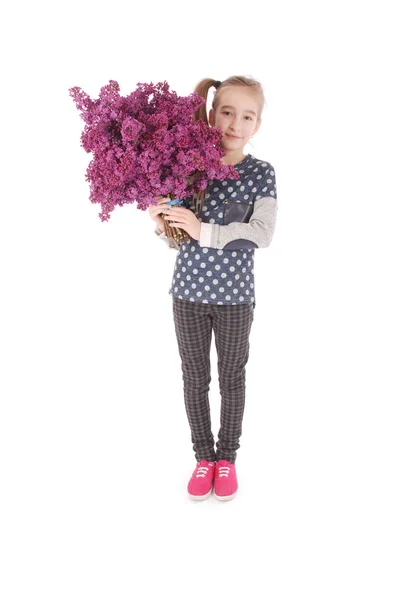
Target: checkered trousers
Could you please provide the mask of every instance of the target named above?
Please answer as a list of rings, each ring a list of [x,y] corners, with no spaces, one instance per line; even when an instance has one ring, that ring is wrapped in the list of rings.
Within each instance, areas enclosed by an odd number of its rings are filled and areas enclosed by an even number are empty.
[[[241,433],[245,401],[245,368],[249,354],[249,337],[254,314],[254,304],[248,303],[233,305],[216,305],[177,299],[173,297],[173,307],[174,323],[182,366],[185,407],[190,427],[194,452],[197,461],[204,459],[210,461],[224,459],[234,463]],[[214,332],[218,363],[218,375],[221,399],[220,418],[220,427],[215,451],[214,437],[211,428],[210,408],[208,395],[211,378],[210,354],[212,331]]]

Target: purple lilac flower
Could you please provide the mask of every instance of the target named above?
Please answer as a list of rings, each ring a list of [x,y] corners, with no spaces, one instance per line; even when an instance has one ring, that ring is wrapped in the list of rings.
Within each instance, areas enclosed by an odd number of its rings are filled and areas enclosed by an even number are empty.
[[[85,123],[81,138],[81,144],[87,153],[93,154],[86,172],[86,179],[90,185],[90,201],[101,205],[102,210],[99,214],[102,221],[107,221],[115,207],[136,202],[139,209],[144,210],[156,202],[155,198],[162,195],[177,198],[187,197],[199,190],[205,189],[211,180],[238,179],[238,174],[234,167],[222,164],[221,159],[224,153],[220,145],[222,133],[219,129],[210,127],[202,120],[195,120],[193,114],[205,101],[196,92],[182,98],[170,89],[166,81],[155,84],[139,83],[134,91],[126,96],[121,96],[119,84],[111,79],[108,84],[101,88],[98,99],[91,99],[80,87],[73,87],[69,91]]]

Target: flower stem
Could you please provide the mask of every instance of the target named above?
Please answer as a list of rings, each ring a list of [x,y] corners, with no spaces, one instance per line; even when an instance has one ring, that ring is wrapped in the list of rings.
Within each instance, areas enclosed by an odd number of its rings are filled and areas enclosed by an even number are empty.
[[[165,219],[163,213],[162,216],[164,223],[164,227],[166,236],[171,240],[177,249],[184,241],[190,242],[190,238],[189,234],[180,228],[171,226],[169,222]]]

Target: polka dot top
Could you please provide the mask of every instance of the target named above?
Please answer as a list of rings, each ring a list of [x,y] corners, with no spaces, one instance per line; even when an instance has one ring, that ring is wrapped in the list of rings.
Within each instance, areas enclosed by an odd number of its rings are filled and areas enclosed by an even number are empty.
[[[210,303],[219,305],[226,304],[255,303],[254,278],[254,248],[226,250],[200,246],[198,241],[192,240],[182,244],[177,253],[172,282],[169,293],[178,298],[194,302]],[[232,202],[251,205],[257,200],[269,196],[276,197],[275,174],[271,164],[257,159],[249,153],[242,161],[234,166],[240,176],[238,180],[228,179],[224,181],[211,180],[206,191],[205,203],[198,218],[203,222],[212,224],[227,225],[223,215],[228,205]],[[187,203],[187,208],[195,208]]]

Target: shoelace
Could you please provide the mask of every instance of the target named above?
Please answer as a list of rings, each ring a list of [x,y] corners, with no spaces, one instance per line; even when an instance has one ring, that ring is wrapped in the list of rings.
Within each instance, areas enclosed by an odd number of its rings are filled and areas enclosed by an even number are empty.
[[[196,478],[201,477],[205,477],[209,469],[208,467],[198,467],[196,475]],[[211,464],[213,464],[212,462]]]
[[[219,467],[219,477],[227,477],[229,476],[230,468],[231,467],[223,466],[221,467]]]

